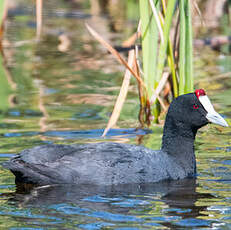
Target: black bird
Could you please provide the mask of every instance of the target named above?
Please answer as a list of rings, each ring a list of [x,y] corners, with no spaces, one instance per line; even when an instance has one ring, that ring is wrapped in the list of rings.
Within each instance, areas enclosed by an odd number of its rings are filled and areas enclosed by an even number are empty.
[[[55,184],[82,184],[109,185],[118,184],[155,182],[166,179],[180,179],[188,177],[194,177],[196,173],[196,163],[194,151],[194,141],[198,129],[211,122],[223,126],[228,126],[227,122],[215,111],[211,103],[204,90],[201,89],[194,92],[180,96],[173,100],[169,108],[166,118],[161,150],[153,150],[140,146],[116,143],[101,143],[77,145],[57,145],[53,144],[40,146],[24,150],[18,155],[3,163],[3,167],[9,169],[16,176],[16,183],[30,183],[38,185]]]

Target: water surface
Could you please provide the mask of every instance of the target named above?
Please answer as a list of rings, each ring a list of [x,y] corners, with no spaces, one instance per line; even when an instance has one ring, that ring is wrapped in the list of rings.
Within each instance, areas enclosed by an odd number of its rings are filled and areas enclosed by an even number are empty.
[[[131,84],[127,100],[116,129],[111,130],[105,139],[101,135],[112,110],[123,76],[124,69],[99,45],[95,41],[86,30],[84,22],[90,23],[111,42],[115,45],[120,44],[134,31],[137,24],[137,7],[134,1],[118,1],[116,18],[113,8],[99,12],[89,7],[89,3],[74,3],[63,1],[45,1],[43,34],[40,41],[36,41],[34,6],[31,1],[21,0],[18,5],[10,9],[4,41],[4,51],[5,59],[1,58],[0,99],[0,162],[4,161],[23,149],[41,144],[54,143],[80,143],[106,141],[112,141],[141,144],[156,150],[161,145],[162,126],[152,126],[151,130],[139,129],[137,119],[139,106],[135,81]],[[29,190],[15,186],[13,174],[0,167],[0,229],[146,229],[229,229],[231,220],[231,158],[230,129],[209,125],[198,133],[196,147],[198,178],[149,184],[100,187],[96,186],[46,186]],[[230,101],[231,85],[229,77],[219,79],[219,75],[231,71],[228,62],[230,58],[228,53],[218,53],[206,48],[203,53],[196,50],[195,71],[197,87],[206,89],[217,110],[227,118],[231,118]]]

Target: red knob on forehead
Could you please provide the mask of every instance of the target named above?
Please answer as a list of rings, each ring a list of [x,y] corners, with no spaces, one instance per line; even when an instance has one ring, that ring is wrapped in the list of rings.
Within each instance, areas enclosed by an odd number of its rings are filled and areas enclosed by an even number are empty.
[[[202,89],[197,89],[199,90],[195,90],[195,93],[198,99],[201,95],[202,96],[206,95],[205,91]]]

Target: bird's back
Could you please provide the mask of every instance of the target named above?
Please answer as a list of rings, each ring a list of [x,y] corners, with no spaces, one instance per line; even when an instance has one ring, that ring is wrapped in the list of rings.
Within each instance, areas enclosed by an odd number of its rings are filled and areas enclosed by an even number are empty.
[[[22,182],[40,184],[58,184],[62,183],[85,184],[100,184],[105,185],[116,184],[135,183],[154,182],[166,179],[176,179],[185,177],[185,173],[183,169],[175,163],[175,161],[169,155],[162,151],[154,151],[141,146],[107,142],[103,143],[78,145],[48,145],[38,146],[31,149],[24,150],[9,161],[5,162],[3,166],[11,170],[16,175],[16,182]]]

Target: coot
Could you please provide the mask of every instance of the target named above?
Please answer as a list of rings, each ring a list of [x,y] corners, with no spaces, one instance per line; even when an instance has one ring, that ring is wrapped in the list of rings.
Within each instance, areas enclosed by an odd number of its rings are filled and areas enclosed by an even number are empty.
[[[86,184],[107,185],[133,183],[142,183],[155,182],[166,179],[178,179],[195,176],[196,170],[196,164],[194,150],[194,141],[198,129],[211,122],[223,126],[229,126],[226,122],[214,109],[204,90],[201,89],[194,92],[180,96],[173,100],[168,111],[165,124],[161,150],[153,150],[140,146],[116,143],[101,143],[77,145],[57,145],[53,144],[40,146],[24,150],[22,152],[3,164],[4,167],[10,170],[16,176],[16,183],[30,183],[39,185],[71,183],[72,184]]]

